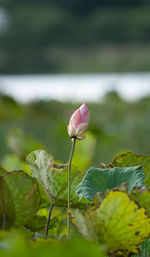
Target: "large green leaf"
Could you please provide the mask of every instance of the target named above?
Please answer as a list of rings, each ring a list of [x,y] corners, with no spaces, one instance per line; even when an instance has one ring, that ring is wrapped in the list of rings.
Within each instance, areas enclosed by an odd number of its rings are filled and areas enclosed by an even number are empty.
[[[110,191],[99,207],[94,211],[89,209],[82,213],[78,210],[72,211],[73,222],[81,234],[86,238],[96,240],[102,243],[106,244],[110,252],[116,253],[117,254],[112,256],[128,256],[129,253],[136,253],[140,245],[150,234],[150,219],[145,213],[145,209],[139,208],[137,204],[129,198],[128,194],[122,192],[114,191]]]
[[[109,163],[109,166],[114,167],[127,167],[138,166],[142,166],[143,172],[144,170],[145,182],[146,186],[150,188],[150,156],[138,155],[131,152],[128,152],[128,153],[120,155],[115,158],[114,159],[110,165]]]
[[[32,173],[40,182],[42,184],[49,199],[55,206],[67,206],[68,186],[68,171],[67,167],[61,168],[61,169],[55,164],[54,163],[51,157],[46,151],[42,150],[38,150],[31,153],[27,156],[27,162],[31,168]],[[78,197],[75,193],[75,189],[80,182],[82,178],[82,174],[74,167],[72,167],[71,174],[71,207],[82,207],[82,202],[79,202],[79,198]]]
[[[7,172],[0,176],[0,226],[2,229],[2,226],[7,228],[8,229],[13,226],[20,226],[26,223],[30,218],[34,216],[38,209],[39,209],[41,201],[41,197],[39,191],[38,185],[35,180],[35,179],[29,176],[22,171],[17,172],[13,171],[14,172]]]
[[[127,184],[128,191],[129,191],[135,186],[143,186],[144,184],[144,174],[141,167],[139,166],[137,167],[132,167],[118,168],[118,167],[110,169],[105,169],[95,168],[93,167],[88,170],[85,175],[81,182],[76,189],[76,193],[79,195],[80,199],[83,197],[85,198],[92,199],[97,192],[102,192],[107,190],[108,189],[112,189],[117,186],[121,184],[126,182]]]

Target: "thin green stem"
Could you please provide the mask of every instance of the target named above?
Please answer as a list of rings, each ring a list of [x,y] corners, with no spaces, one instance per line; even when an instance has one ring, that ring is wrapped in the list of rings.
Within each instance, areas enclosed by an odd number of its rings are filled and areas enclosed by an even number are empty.
[[[52,210],[54,206],[55,205],[51,204],[49,210],[49,212],[46,226],[45,233],[45,240],[48,236],[48,232],[50,223],[50,221]]]
[[[71,168],[72,160],[75,148],[75,146],[76,138],[74,138],[76,137],[72,138],[72,147],[69,160],[68,171],[68,204],[67,208],[68,206],[67,219],[67,236],[69,240],[70,238],[70,209],[69,211],[70,207],[70,193],[71,189],[70,191],[71,187]]]

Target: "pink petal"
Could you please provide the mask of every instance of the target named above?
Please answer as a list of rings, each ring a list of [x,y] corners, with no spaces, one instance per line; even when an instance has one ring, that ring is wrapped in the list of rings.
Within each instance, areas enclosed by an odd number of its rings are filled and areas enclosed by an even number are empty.
[[[85,138],[85,136],[77,136],[78,139],[81,140]]]
[[[78,139],[82,139],[86,136],[83,136],[82,134],[87,131],[88,127],[89,117],[89,113],[88,108],[86,103],[85,103],[81,105],[80,108],[75,111],[71,117],[69,123],[68,128],[67,126],[69,136],[72,137],[77,137]]]
[[[82,116],[87,110],[88,112],[88,108],[86,103],[85,103],[81,105],[79,109],[80,109],[80,112]]]
[[[69,125],[68,124],[67,128],[69,136],[71,137],[75,136],[75,132],[73,127]]]
[[[88,127],[88,124],[86,123],[81,123],[78,127],[76,131],[76,135],[79,136],[83,134],[83,133],[87,131]]]
[[[87,104],[85,103],[78,109],[80,110],[81,118],[81,122],[86,123],[90,122],[89,121],[89,112],[87,106]]]
[[[80,124],[81,122],[81,116],[80,111],[78,108],[73,114],[71,117],[70,122],[69,121],[70,127],[71,125],[74,129],[75,131]]]

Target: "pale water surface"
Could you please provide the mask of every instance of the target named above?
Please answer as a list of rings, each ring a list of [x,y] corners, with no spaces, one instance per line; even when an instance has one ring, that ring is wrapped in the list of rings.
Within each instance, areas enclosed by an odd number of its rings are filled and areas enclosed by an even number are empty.
[[[150,73],[128,73],[124,74],[116,73],[114,74],[106,74],[72,75],[6,75],[8,76],[2,75],[0,77],[0,91],[8,95],[13,96],[17,100],[21,102],[26,102],[31,101],[35,99],[52,99],[64,101],[68,100],[71,101],[88,101],[99,101],[102,96],[106,93],[112,90],[116,90],[122,97],[128,100],[135,100],[144,96],[150,95]]]

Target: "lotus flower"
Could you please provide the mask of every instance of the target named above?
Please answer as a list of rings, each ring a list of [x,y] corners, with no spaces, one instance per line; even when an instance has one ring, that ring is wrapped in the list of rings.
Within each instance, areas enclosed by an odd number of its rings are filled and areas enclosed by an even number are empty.
[[[75,111],[71,117],[69,123],[67,127],[69,136],[72,138],[82,139],[86,137],[82,134],[85,133],[87,131],[88,127],[89,117],[89,113],[88,108],[86,103],[83,103],[80,108]]]

